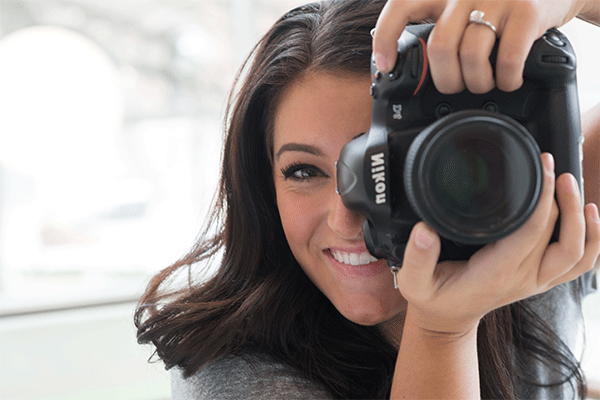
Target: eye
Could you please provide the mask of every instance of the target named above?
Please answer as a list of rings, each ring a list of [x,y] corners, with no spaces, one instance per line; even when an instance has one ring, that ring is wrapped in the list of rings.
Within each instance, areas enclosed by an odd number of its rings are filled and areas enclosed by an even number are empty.
[[[327,177],[329,176],[322,171],[322,170],[314,166],[309,164],[299,163],[295,163],[287,166],[281,169],[281,172],[286,180],[290,179],[296,181],[306,181],[314,178]]]

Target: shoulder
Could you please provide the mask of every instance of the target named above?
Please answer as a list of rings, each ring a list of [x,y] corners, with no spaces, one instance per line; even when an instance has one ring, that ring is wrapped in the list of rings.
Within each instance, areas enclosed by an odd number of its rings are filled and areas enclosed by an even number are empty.
[[[330,398],[327,392],[317,384],[303,379],[290,367],[277,362],[266,356],[256,353],[246,353],[240,356],[226,356],[206,366],[190,377],[185,380],[179,370],[174,369],[171,376],[173,400],[194,399],[266,399],[319,399]]]

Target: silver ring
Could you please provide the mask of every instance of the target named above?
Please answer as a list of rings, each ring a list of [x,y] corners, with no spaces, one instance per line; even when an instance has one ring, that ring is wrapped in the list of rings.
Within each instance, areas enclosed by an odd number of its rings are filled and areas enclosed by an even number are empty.
[[[488,27],[496,34],[497,34],[496,28],[493,24],[488,21],[484,20],[483,18],[485,14],[483,11],[475,10],[471,12],[469,19],[470,23],[473,23],[487,26]]]

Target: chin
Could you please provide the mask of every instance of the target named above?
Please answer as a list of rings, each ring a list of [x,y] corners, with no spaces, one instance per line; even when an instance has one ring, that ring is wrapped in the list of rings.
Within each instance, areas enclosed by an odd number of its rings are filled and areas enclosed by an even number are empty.
[[[381,302],[358,299],[353,299],[354,301],[345,302],[339,305],[334,304],[340,313],[349,320],[359,325],[368,326],[373,326],[381,323],[391,318],[396,313],[395,306],[393,309],[389,308],[389,303],[386,304]]]

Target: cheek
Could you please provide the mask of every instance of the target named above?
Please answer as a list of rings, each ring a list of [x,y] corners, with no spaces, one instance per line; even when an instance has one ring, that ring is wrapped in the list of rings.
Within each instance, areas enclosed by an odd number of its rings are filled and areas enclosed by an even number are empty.
[[[297,254],[300,250],[308,247],[319,223],[318,211],[315,206],[315,202],[301,196],[297,196],[292,193],[278,192],[277,203],[283,228],[288,242],[296,258],[303,258],[301,254]]]

